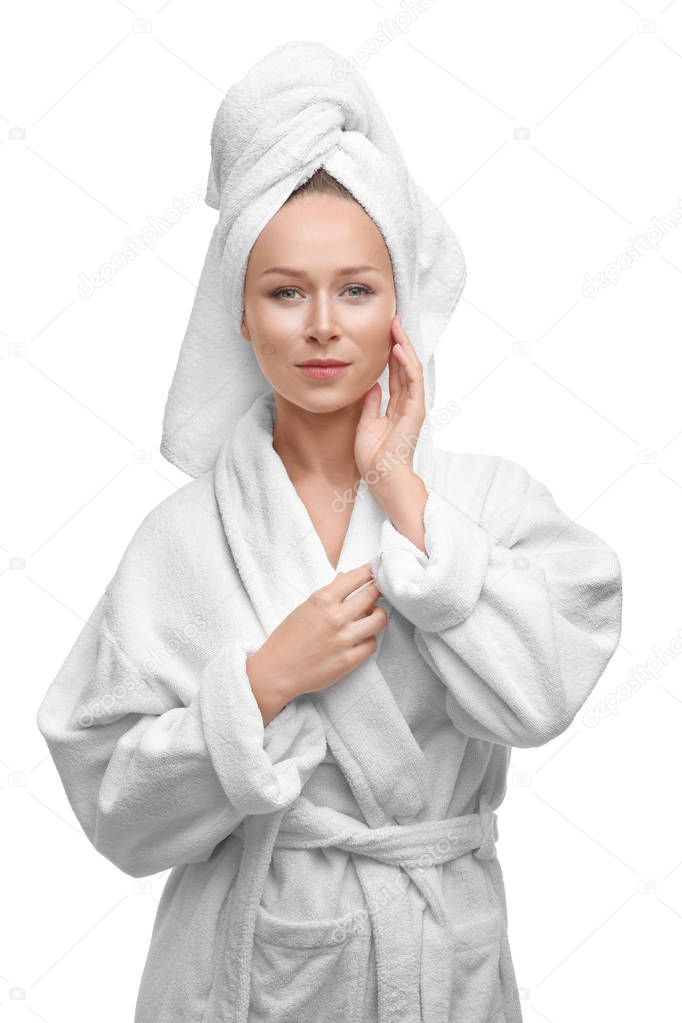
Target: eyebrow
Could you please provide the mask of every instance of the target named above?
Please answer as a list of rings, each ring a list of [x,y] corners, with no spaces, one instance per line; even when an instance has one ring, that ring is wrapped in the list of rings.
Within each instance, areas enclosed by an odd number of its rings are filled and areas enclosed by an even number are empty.
[[[261,276],[265,276],[271,274],[281,274],[295,277],[304,278],[308,276],[304,271],[300,271],[292,268],[282,267],[271,267],[264,271]],[[342,268],[337,271],[338,276],[370,271],[381,273],[378,268],[370,265],[355,266]]]

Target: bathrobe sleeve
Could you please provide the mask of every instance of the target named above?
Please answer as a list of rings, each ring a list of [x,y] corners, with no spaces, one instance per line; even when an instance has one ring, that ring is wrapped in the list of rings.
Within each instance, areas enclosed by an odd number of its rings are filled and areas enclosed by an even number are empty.
[[[241,642],[222,642],[201,669],[188,670],[188,658],[172,639],[157,647],[150,671],[133,662],[114,632],[113,619],[124,620],[144,638],[152,612],[144,610],[141,592],[160,572],[131,575],[124,562],[144,565],[143,558],[124,558],[123,577],[112,593],[112,583],[100,598],[38,709],[37,723],[50,751],[74,813],[94,847],[129,876],[145,876],[183,863],[207,861],[217,844],[230,834],[246,815],[268,813],[291,804],[326,751],[325,733],[315,709],[305,699],[292,701],[264,727],[244,664],[250,650]]]
[[[454,725],[467,736],[518,747],[540,746],[566,730],[592,691],[617,646],[621,629],[621,571],[617,555],[604,541],[560,511],[547,487],[510,459],[499,458],[481,503],[481,515],[471,514],[466,500],[462,507],[437,490],[430,489],[424,511],[426,554],[395,528],[388,517],[384,522],[374,572],[380,589],[401,614],[415,625],[415,640],[420,653],[447,688],[446,710]]]

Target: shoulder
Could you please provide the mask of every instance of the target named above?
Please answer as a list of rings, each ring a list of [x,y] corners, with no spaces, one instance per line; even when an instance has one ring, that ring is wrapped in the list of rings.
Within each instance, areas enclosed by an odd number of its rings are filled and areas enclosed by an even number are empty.
[[[235,592],[235,570],[214,494],[212,473],[208,470],[172,492],[148,512],[132,536],[106,589],[106,624],[109,635],[134,665],[147,664],[151,651],[160,650],[164,653],[164,672],[171,672],[177,666],[179,679],[192,657],[201,657],[204,646],[210,647],[221,627],[220,608],[224,611],[225,595]],[[168,657],[170,644],[182,643],[183,656],[173,661]]]
[[[479,505],[482,510],[496,504],[500,499],[513,500],[523,499],[535,486],[541,486],[521,463],[500,455],[477,452],[465,452],[434,448],[433,486],[449,498],[457,498]]]
[[[215,496],[212,471],[207,471],[177,488],[150,510],[144,517],[130,542],[157,541],[165,538],[168,542],[177,542],[183,539],[198,541],[209,532],[222,529],[220,515]]]
[[[434,448],[433,488],[472,519],[500,538],[510,535],[524,507],[537,497],[552,499],[552,495],[544,484],[535,479],[521,463],[505,456],[476,452],[463,452]]]
[[[208,558],[215,559],[226,544],[225,534],[215,496],[212,471],[207,471],[177,488],[148,512],[134,532],[123,553],[115,575],[108,588],[134,582],[158,587],[176,577],[180,567],[192,567],[200,570],[203,561]]]

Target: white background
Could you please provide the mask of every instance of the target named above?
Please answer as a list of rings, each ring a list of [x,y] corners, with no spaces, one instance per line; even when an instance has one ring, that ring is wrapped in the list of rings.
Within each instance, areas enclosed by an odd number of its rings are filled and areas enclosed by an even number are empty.
[[[167,873],[135,881],[95,852],[76,822],[34,719],[37,707],[145,514],[188,478],[158,454],[164,403],[216,213],[200,202],[171,225],[151,230],[152,244],[86,298],[78,287],[120,253],[126,242],[207,182],[211,122],[225,90],[270,48],[295,38],[324,42],[360,65],[395,131],[413,176],[442,208],[461,241],[470,272],[463,296],[438,350],[438,407],[454,399],[460,413],[435,439],[438,446],[500,454],[519,461],[548,486],[565,512],[615,547],[623,568],[624,608],[622,640],[589,703],[566,732],[544,748],[513,751],[507,798],[500,811],[500,855],[508,890],[510,939],[527,1023],[669,1020],[680,1013],[679,968],[682,939],[682,841],[679,790],[680,517],[682,512],[682,409],[679,402],[682,217],[680,98],[682,83],[682,1],[634,6],[624,0],[432,2],[429,7],[365,0],[268,4],[76,2],[5,4],[0,46],[0,149],[3,301],[0,310],[0,397],[4,498],[0,504],[0,597],[2,601],[4,706],[0,727],[2,844],[0,1020],[130,1021],[155,912]],[[612,282],[591,292],[583,285],[611,265]]]

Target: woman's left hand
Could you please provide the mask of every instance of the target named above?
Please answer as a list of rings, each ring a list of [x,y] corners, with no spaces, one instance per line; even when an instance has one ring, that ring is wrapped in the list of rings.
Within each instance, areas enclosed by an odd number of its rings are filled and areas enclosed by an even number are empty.
[[[422,365],[411,342],[402,327],[398,314],[391,320],[391,332],[396,344],[392,346],[389,358],[389,401],[384,415],[380,417],[381,389],[378,380],[366,393],[356,432],[354,450],[356,465],[362,476],[374,490],[391,490],[391,483],[412,472],[414,451],[425,417],[425,401]]]

